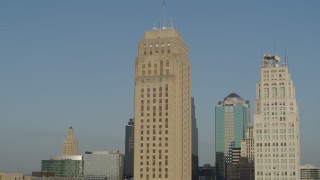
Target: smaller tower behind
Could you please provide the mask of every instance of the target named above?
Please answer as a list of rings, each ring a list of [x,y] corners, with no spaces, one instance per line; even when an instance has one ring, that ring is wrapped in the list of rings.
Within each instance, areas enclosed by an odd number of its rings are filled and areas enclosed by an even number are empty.
[[[78,149],[78,142],[76,138],[74,136],[74,132],[72,126],[69,127],[71,128],[69,128],[67,137],[64,141],[64,143],[61,153],[61,155],[77,155],[79,154]]]

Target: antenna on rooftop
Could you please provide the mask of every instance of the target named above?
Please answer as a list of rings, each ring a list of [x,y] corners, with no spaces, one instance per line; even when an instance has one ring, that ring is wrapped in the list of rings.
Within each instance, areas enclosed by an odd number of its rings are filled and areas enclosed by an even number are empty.
[[[288,68],[289,65],[288,60],[286,46],[285,48],[285,63]]]
[[[166,24],[165,25],[166,13],[166,0],[163,0],[163,4],[162,2],[163,6],[163,11],[162,24],[163,22],[162,27],[163,28],[165,28]]]
[[[173,26],[174,22],[173,18],[171,18],[171,20],[170,25],[173,30],[173,28],[174,24]]]

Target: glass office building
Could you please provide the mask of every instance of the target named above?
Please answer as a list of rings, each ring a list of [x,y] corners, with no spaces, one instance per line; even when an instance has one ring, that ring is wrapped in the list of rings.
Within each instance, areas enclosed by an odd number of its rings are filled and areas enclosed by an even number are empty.
[[[55,177],[76,177],[76,179],[85,179],[83,178],[84,172],[84,162],[81,155],[77,155],[67,156],[62,155],[60,156],[55,156],[53,157],[49,160],[42,160],[41,171],[51,172],[53,173]]]
[[[223,101],[219,101],[218,105],[215,108],[215,141],[216,163],[216,174],[217,180],[224,180],[225,174],[225,163],[232,162],[232,152],[234,148],[241,148],[241,141],[245,136],[245,130],[250,119],[250,112],[249,101],[242,98],[236,93],[234,92],[225,97]]]

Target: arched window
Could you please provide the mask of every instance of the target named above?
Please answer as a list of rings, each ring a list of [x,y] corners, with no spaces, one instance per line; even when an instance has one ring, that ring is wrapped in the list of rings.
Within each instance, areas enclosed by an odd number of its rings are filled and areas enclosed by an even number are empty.
[[[268,88],[264,88],[264,97],[269,97],[269,89]]]
[[[279,93],[280,97],[285,97],[285,88],[284,87],[280,87],[280,92]]]
[[[276,87],[272,87],[272,96],[273,98],[277,97],[277,91]]]

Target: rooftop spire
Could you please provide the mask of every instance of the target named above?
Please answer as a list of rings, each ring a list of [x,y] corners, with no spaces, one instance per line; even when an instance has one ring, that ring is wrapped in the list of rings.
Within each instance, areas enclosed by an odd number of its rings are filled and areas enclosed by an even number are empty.
[[[162,28],[165,29],[166,25],[165,21],[166,19],[166,0],[163,0],[163,4],[162,2],[163,7],[163,11],[162,24]]]

